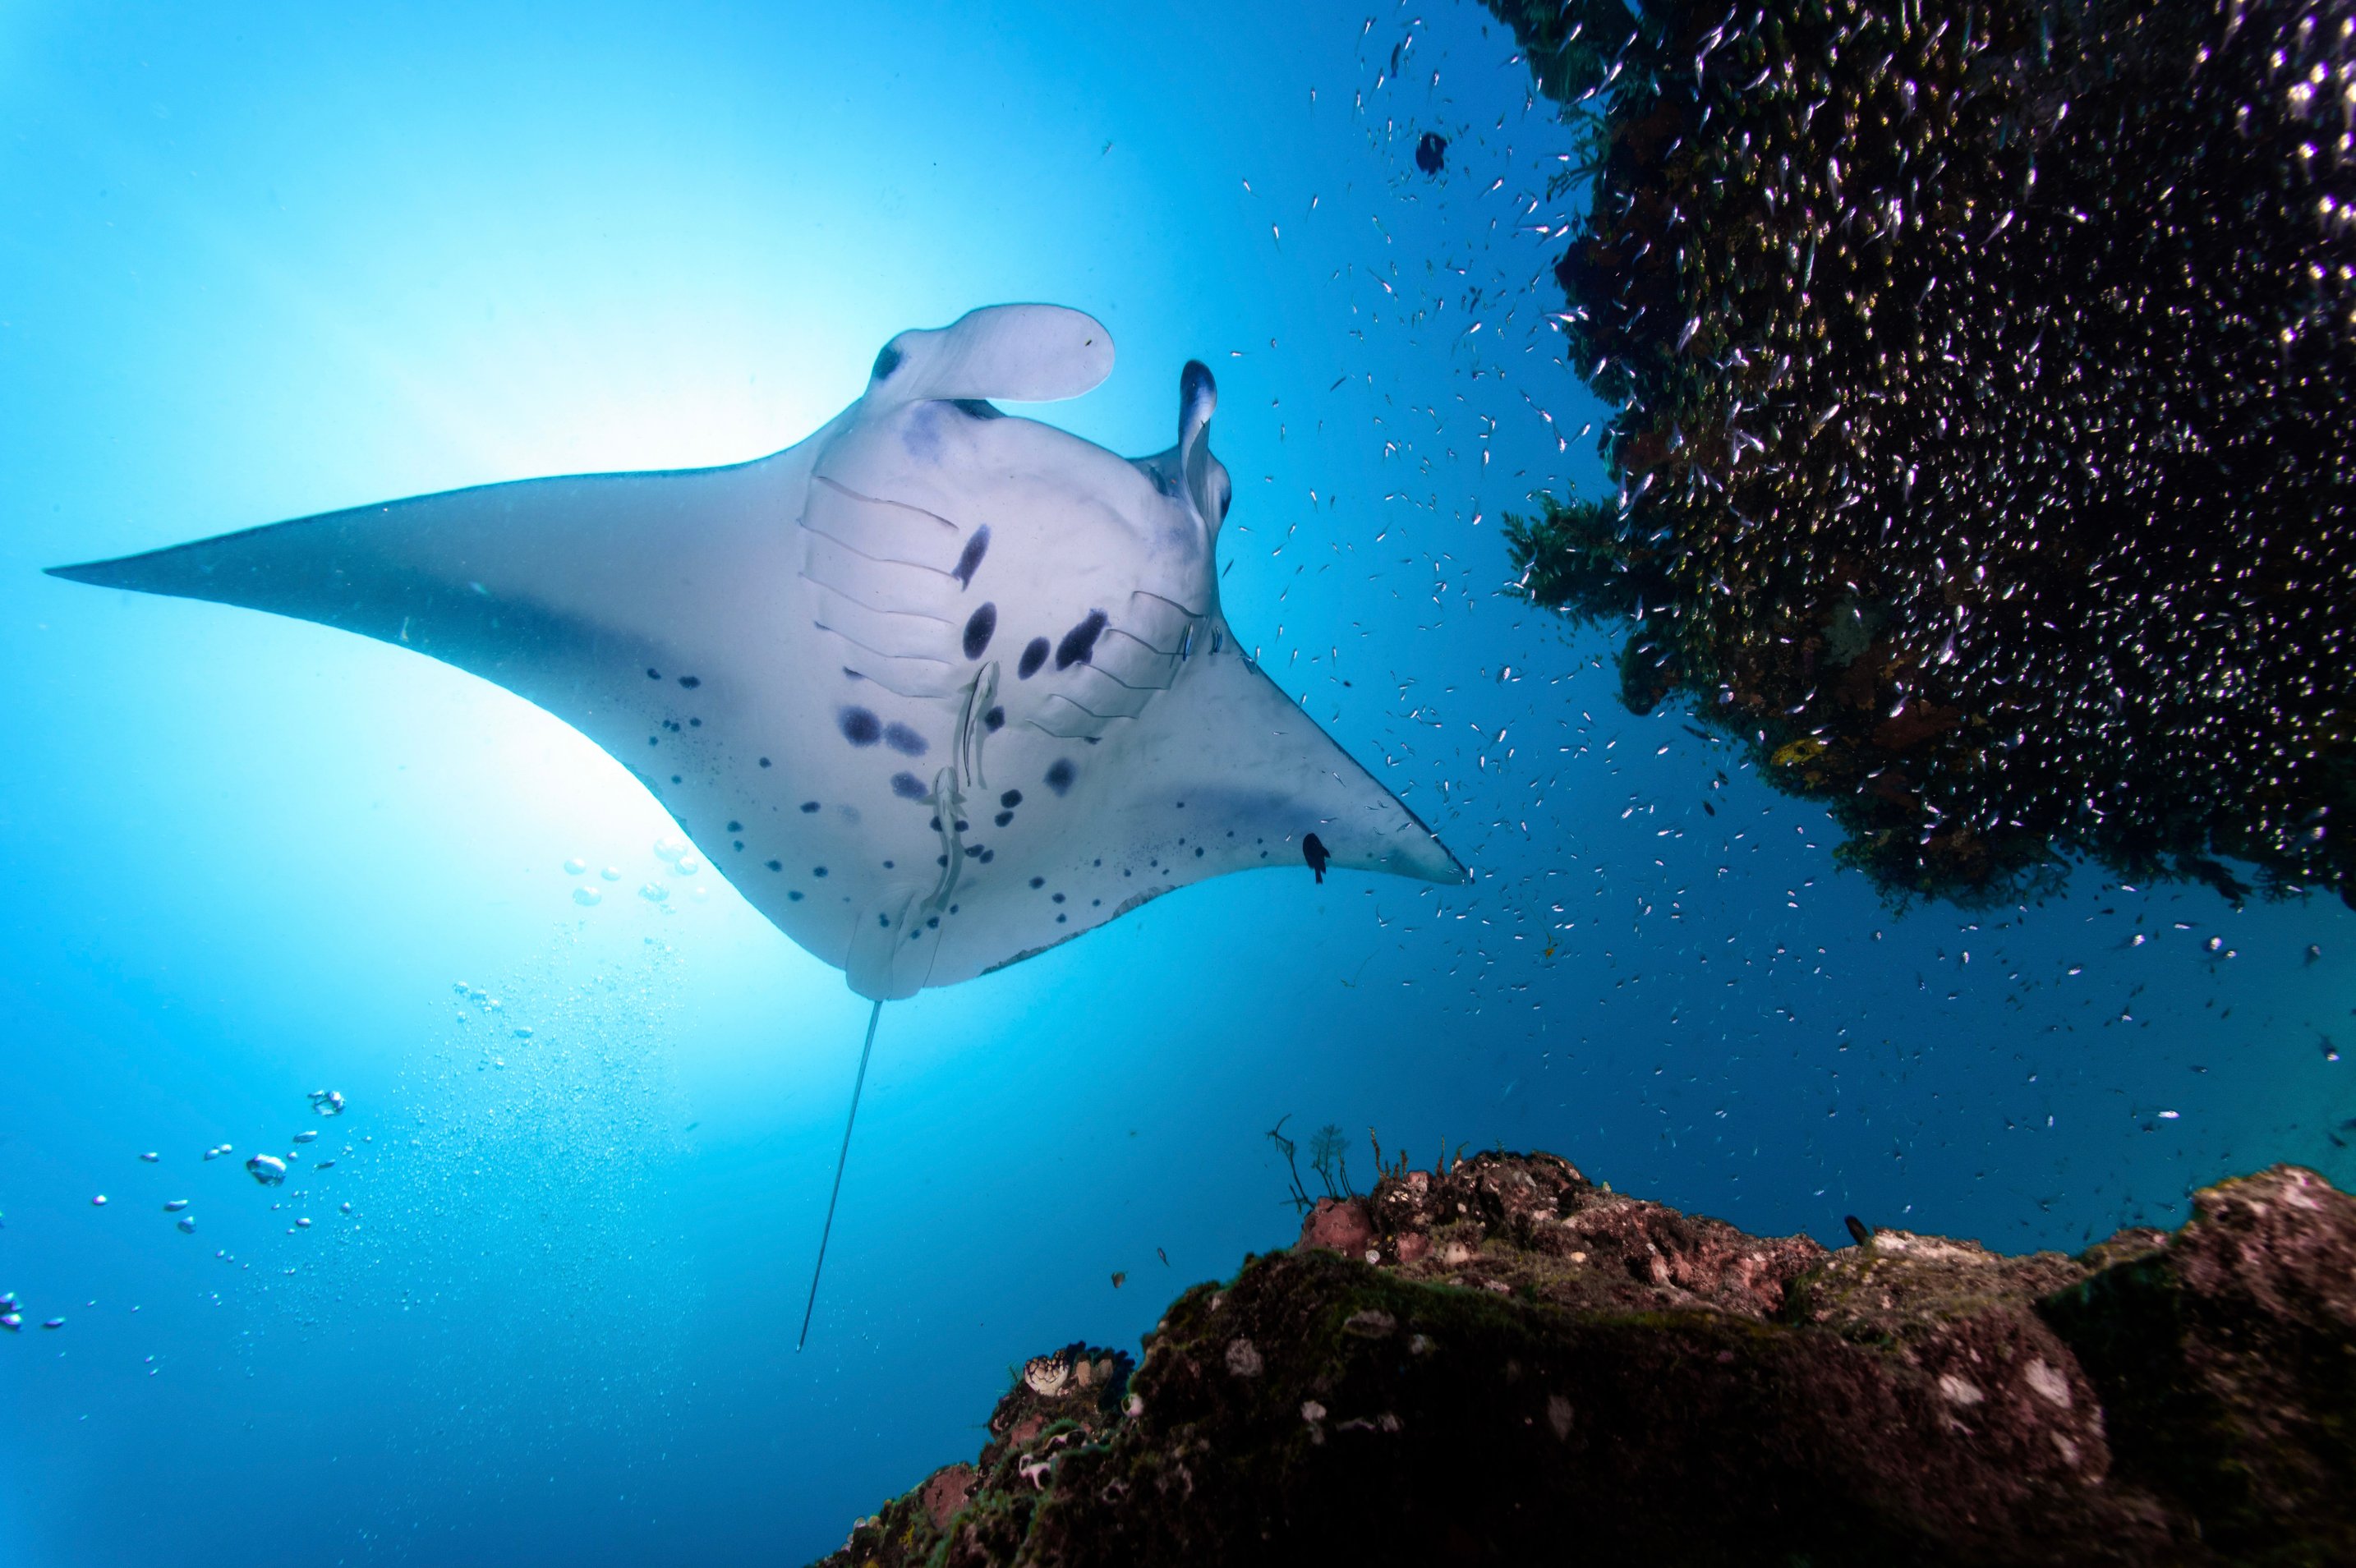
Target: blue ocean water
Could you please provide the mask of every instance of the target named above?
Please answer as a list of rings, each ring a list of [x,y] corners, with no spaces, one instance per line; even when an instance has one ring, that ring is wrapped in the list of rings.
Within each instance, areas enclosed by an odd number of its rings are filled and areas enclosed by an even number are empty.
[[[2205,889],[2123,887],[2093,869],[2041,906],[1895,912],[1830,863],[1831,826],[1678,719],[1622,709],[1606,644],[1505,598],[1500,514],[1601,472],[1580,431],[1601,413],[1560,362],[1548,271],[1578,199],[1544,197],[1566,144],[1502,33],[1476,8],[950,6],[190,7],[14,3],[0,13],[0,1275],[27,1324],[0,1340],[0,1564],[802,1560],[880,1500],[970,1450],[1011,1363],[1076,1338],[1132,1344],[1174,1292],[1295,1232],[1269,1126],[1336,1125],[1428,1163],[1444,1145],[1555,1149],[1599,1179],[1759,1231],[1843,1239],[1842,1214],[2029,1249],[2179,1219],[2193,1186],[2286,1158],[2349,1183],[2356,918],[2334,901],[2231,908]],[[1464,890],[1295,868],[1205,882],[1004,973],[885,1008],[809,1349],[793,1349],[867,1007],[714,878],[657,854],[675,825],[617,763],[519,698],[395,647],[224,606],[91,591],[38,570],[386,497],[531,475],[734,462],[797,442],[857,395],[885,339],[997,300],[1055,300],[1096,314],[1119,344],[1113,379],[1082,401],[1027,411],[1130,453],[1168,445],[1185,358],[1220,377],[1215,444],[1236,479],[1224,603],[1265,667],[1476,869]],[[241,1164],[316,1130],[283,1189]],[[1414,168],[1425,130],[1451,138],[1444,175]]]

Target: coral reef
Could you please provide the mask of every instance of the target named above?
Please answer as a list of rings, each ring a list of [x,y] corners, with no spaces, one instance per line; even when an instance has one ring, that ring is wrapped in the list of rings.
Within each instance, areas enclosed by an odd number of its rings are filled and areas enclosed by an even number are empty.
[[[2079,854],[2135,878],[2198,878],[2232,898],[2266,894],[2335,888],[2356,904],[2356,842],[2340,830],[2356,793],[2356,4],[2349,0],[1847,0],[1645,1],[1629,37],[1620,0],[1486,0],[1514,29],[1539,90],[1561,101],[1580,167],[1597,170],[1590,210],[1558,264],[1570,365],[1613,411],[1601,447],[1619,494],[1602,500],[1542,498],[1538,514],[1510,519],[1508,548],[1528,600],[1623,629],[1622,690],[1638,712],[1675,697],[1747,745],[1771,782],[1830,805],[1847,836],[1838,855],[1891,895],[1987,901],[2041,891]]]
[[[2315,1563],[2356,1561],[2356,1202],[2308,1170],[2284,1166],[2201,1191],[2182,1230],[2124,1232],[2082,1255],[2000,1256],[1968,1243],[1851,1224],[1866,1242],[1831,1253],[1806,1238],[1763,1239],[1595,1185],[1555,1156],[1479,1154],[1440,1174],[1388,1168],[1368,1198],[1320,1200],[1293,1251],[1248,1259],[1234,1282],[1197,1285],[1174,1302],[1133,1372],[1113,1353],[1076,1345],[1028,1371],[1001,1402],[979,1461],[948,1467],[856,1527],[830,1566],[1544,1562],[1806,1564]]]

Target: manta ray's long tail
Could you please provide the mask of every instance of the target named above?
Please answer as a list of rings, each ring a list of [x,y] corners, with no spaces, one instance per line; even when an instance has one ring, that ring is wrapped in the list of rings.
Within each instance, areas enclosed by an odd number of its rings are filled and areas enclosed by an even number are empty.
[[[860,1097],[881,1014],[882,999],[873,1004],[842,1142],[804,1317],[797,1345],[798,1354],[806,1341],[820,1277],[826,1250],[841,1188]]]

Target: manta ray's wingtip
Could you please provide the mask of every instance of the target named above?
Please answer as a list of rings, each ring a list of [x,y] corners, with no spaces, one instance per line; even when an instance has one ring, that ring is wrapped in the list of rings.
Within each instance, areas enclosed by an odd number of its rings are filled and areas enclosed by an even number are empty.
[[[44,575],[96,587],[174,597],[218,597],[214,583],[224,560],[223,545],[273,534],[280,524],[126,555],[43,568]]]
[[[1419,820],[1415,824],[1425,835],[1419,842],[1411,840],[1397,845],[1379,869],[1443,887],[1462,886],[1473,881],[1473,874],[1435,833]]]
[[[156,558],[171,554],[167,549],[108,559],[53,566],[43,569],[45,575],[82,584],[133,592],[170,593],[176,591],[156,572]]]
[[[1463,886],[1475,880],[1470,868],[1461,860],[1435,830],[1401,799],[1385,792],[1391,805],[1412,825],[1412,830],[1399,837],[1406,841],[1393,850],[1391,863],[1384,869],[1441,886]]]

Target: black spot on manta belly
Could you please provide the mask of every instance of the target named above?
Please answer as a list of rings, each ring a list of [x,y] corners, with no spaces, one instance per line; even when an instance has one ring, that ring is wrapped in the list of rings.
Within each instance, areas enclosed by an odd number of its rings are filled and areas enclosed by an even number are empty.
[[[805,814],[816,813],[819,808],[820,803],[815,800],[803,802],[798,809]]]
[[[1043,781],[1058,796],[1066,795],[1076,779],[1076,769],[1068,758],[1060,758],[1051,764]]]
[[[1044,664],[1052,647],[1045,637],[1034,637],[1026,646],[1018,663],[1017,671],[1019,678],[1027,679],[1037,673]]]
[[[851,744],[862,747],[874,744],[883,735],[883,725],[873,712],[862,707],[846,707],[839,711],[838,718],[841,732]]]
[[[927,794],[925,784],[912,773],[903,771],[891,775],[890,786],[894,795],[904,799],[921,801],[926,799]]]
[[[699,688],[701,683],[700,677],[693,676],[683,676],[679,677],[678,682],[682,688],[693,690]]]
[[[1011,809],[1021,805],[1023,797],[1020,789],[1009,789],[1001,794],[1001,806]]]
[[[1074,664],[1090,662],[1097,640],[1108,624],[1108,617],[1101,610],[1091,610],[1087,617],[1066,632],[1055,648],[1055,663],[1059,671]]]
[[[973,612],[963,629],[962,645],[964,655],[969,660],[978,659],[990,644],[996,627],[997,613],[994,603],[985,602]]]
[[[1008,827],[1013,818],[1013,812],[1002,810],[996,814],[994,819],[995,825],[1001,827]]]
[[[883,737],[886,744],[898,752],[911,757],[923,756],[928,750],[928,743],[923,736],[905,723],[894,721],[884,729]]]
[[[902,362],[902,354],[894,347],[888,344],[879,352],[871,372],[872,380],[881,382],[889,379]]]
[[[966,542],[952,575],[958,579],[961,588],[969,587],[988,549],[991,536],[990,527],[985,524],[977,528]]]
[[[984,725],[988,731],[994,732],[1002,728],[1005,722],[1005,713],[1002,706],[993,706],[984,714]]]

